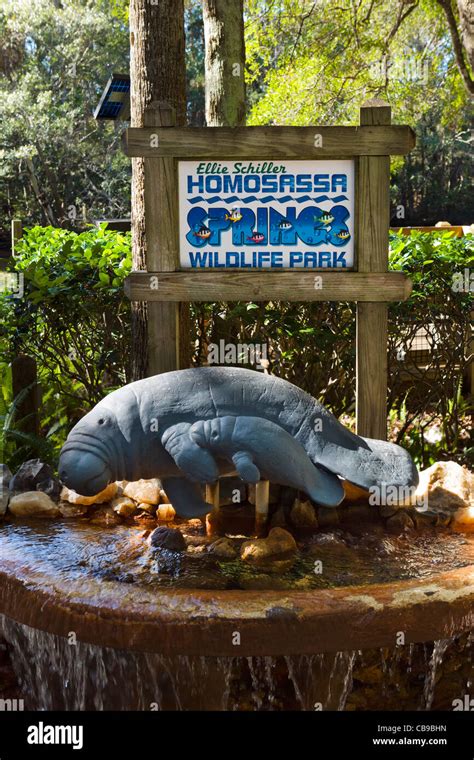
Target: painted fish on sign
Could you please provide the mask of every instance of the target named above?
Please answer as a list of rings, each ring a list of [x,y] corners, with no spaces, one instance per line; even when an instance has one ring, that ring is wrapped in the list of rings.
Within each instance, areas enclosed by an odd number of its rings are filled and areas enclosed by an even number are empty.
[[[328,161],[287,161],[277,164],[271,161],[227,161],[221,162],[179,161],[180,263],[183,268],[210,268],[249,269],[272,268],[291,269],[352,268],[354,259],[353,239],[354,221],[354,162],[350,160]]]

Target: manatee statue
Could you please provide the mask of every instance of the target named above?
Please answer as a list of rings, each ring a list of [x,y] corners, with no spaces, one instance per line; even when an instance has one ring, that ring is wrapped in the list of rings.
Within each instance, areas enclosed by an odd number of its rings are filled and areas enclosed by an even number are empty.
[[[240,368],[204,367],[166,373],[129,384],[108,395],[72,429],[61,452],[58,474],[65,485],[86,496],[98,493],[111,481],[159,477],[178,515],[185,517],[202,516],[212,508],[203,499],[200,484],[215,482],[219,476],[236,471],[245,482],[255,482],[261,477],[305,491],[317,503],[332,506],[339,504],[344,495],[340,477],[366,489],[388,485],[404,488],[418,484],[418,474],[409,453],[395,444],[360,437],[349,431],[315,399],[292,384],[274,376]]]

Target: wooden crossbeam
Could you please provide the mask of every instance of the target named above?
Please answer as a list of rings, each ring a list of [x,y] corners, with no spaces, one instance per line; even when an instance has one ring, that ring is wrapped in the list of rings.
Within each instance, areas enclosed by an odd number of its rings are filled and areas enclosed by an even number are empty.
[[[159,128],[128,128],[122,138],[124,152],[131,157],[173,157],[194,159],[207,158],[212,161],[219,159],[286,159],[346,158],[359,155],[374,156],[407,154],[415,145],[415,134],[409,126],[397,125],[381,126],[321,127],[240,127],[236,128],[218,127],[192,128],[187,127]]]
[[[191,270],[170,272],[132,272],[125,282],[125,293],[133,301],[258,301],[276,300],[297,301],[353,301],[376,302],[403,301],[409,297],[412,286],[411,282],[402,272],[367,273],[313,270],[298,271],[253,270],[246,272],[239,270]]]

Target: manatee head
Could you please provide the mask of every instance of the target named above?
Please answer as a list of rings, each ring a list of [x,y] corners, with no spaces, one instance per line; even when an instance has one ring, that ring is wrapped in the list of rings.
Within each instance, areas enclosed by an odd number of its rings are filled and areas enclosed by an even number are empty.
[[[64,485],[84,496],[94,496],[105,488],[112,480],[119,479],[121,455],[120,448],[121,434],[114,413],[102,406],[95,408],[81,419],[77,425],[72,429],[60,454],[59,467],[59,476]]]

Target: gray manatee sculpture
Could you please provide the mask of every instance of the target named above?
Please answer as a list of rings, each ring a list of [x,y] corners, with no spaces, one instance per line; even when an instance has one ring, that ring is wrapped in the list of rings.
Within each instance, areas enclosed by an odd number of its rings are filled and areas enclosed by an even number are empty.
[[[65,485],[86,496],[98,494],[111,481],[158,477],[178,515],[186,518],[202,516],[212,508],[203,500],[200,484],[215,482],[219,477],[236,471],[245,482],[254,483],[263,478],[304,491],[317,503],[336,507],[345,496],[340,477],[366,489],[387,485],[406,488],[418,484],[418,472],[408,452],[394,444],[357,436],[347,429],[315,399],[292,384],[274,376],[240,368],[203,367],[166,373],[132,383],[109,394],[72,429],[61,452],[58,474]]]

